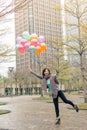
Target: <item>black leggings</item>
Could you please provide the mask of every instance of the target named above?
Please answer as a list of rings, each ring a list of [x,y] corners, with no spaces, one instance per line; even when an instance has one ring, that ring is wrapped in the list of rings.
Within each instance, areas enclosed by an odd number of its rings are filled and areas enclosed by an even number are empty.
[[[72,101],[66,99],[66,98],[63,92],[61,91],[62,90],[58,91],[58,95],[57,98],[53,98],[54,105],[55,107],[56,117],[60,116],[59,115],[59,108],[58,97],[60,97],[63,101],[64,102],[67,104],[69,104],[73,106],[74,108],[74,105]]]

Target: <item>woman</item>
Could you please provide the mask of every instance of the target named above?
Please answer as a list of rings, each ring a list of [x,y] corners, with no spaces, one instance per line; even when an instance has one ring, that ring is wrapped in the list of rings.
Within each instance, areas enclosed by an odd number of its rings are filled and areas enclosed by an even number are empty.
[[[63,101],[64,102],[71,105],[72,107],[73,105],[73,107],[76,111],[77,113],[79,110],[79,109],[77,105],[76,105],[71,101],[66,99],[65,95],[64,94],[60,88],[60,85],[56,77],[57,76],[52,76],[50,70],[48,68],[44,68],[46,69],[43,69],[42,74],[42,76],[39,75],[34,72],[30,69],[30,72],[37,77],[41,79],[42,79],[42,89],[45,91],[47,91],[47,87],[51,96],[52,94],[53,102],[55,107],[56,117],[56,123],[54,124],[60,124],[59,107],[58,98],[60,97]]]

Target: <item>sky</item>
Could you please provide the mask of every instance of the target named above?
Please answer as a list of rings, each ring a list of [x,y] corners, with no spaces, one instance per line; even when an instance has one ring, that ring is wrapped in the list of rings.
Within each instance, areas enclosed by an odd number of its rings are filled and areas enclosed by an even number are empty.
[[[15,48],[15,37],[14,22],[14,14],[12,14],[14,13],[10,14],[5,17],[4,16],[4,21],[3,18],[0,18],[0,32],[2,29],[6,29],[6,34],[2,36],[0,36],[0,44],[3,46],[5,44],[9,46],[10,47]],[[15,57],[13,57],[13,62],[0,63],[0,75],[6,76],[8,72],[8,67],[15,67]],[[10,4],[8,3],[12,0],[6,0],[6,4]],[[6,22],[6,19],[9,19],[9,22]],[[0,9],[1,11],[1,6]],[[3,0],[0,1],[1,2]]]

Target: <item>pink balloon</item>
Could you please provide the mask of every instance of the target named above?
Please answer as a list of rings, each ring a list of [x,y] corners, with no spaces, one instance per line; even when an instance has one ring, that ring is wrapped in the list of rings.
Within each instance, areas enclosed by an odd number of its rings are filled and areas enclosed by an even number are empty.
[[[27,42],[26,44],[25,42],[24,49],[25,51],[29,51],[30,43],[31,42]]]

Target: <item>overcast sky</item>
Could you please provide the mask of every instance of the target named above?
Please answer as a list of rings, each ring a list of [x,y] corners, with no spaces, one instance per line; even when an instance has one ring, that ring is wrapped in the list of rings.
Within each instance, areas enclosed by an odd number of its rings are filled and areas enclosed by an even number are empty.
[[[7,31],[5,35],[1,36],[0,37],[0,44],[3,44],[1,45],[5,44],[9,46],[10,47],[15,48],[15,39],[14,35],[15,37],[14,28],[14,14],[10,14],[5,17],[7,18],[0,18],[0,32],[2,29],[6,29],[6,31]],[[15,59],[13,57],[14,61],[14,62],[10,63],[0,63],[0,75],[6,75],[6,74],[8,71],[8,67],[13,66],[11,67],[15,67]],[[7,5],[8,4],[10,4],[8,3],[12,0],[5,0]],[[6,22],[6,19],[9,19],[9,22]],[[3,0],[1,0],[0,0],[0,2],[1,4],[1,1],[3,2]],[[1,6],[0,9],[1,11]]]

